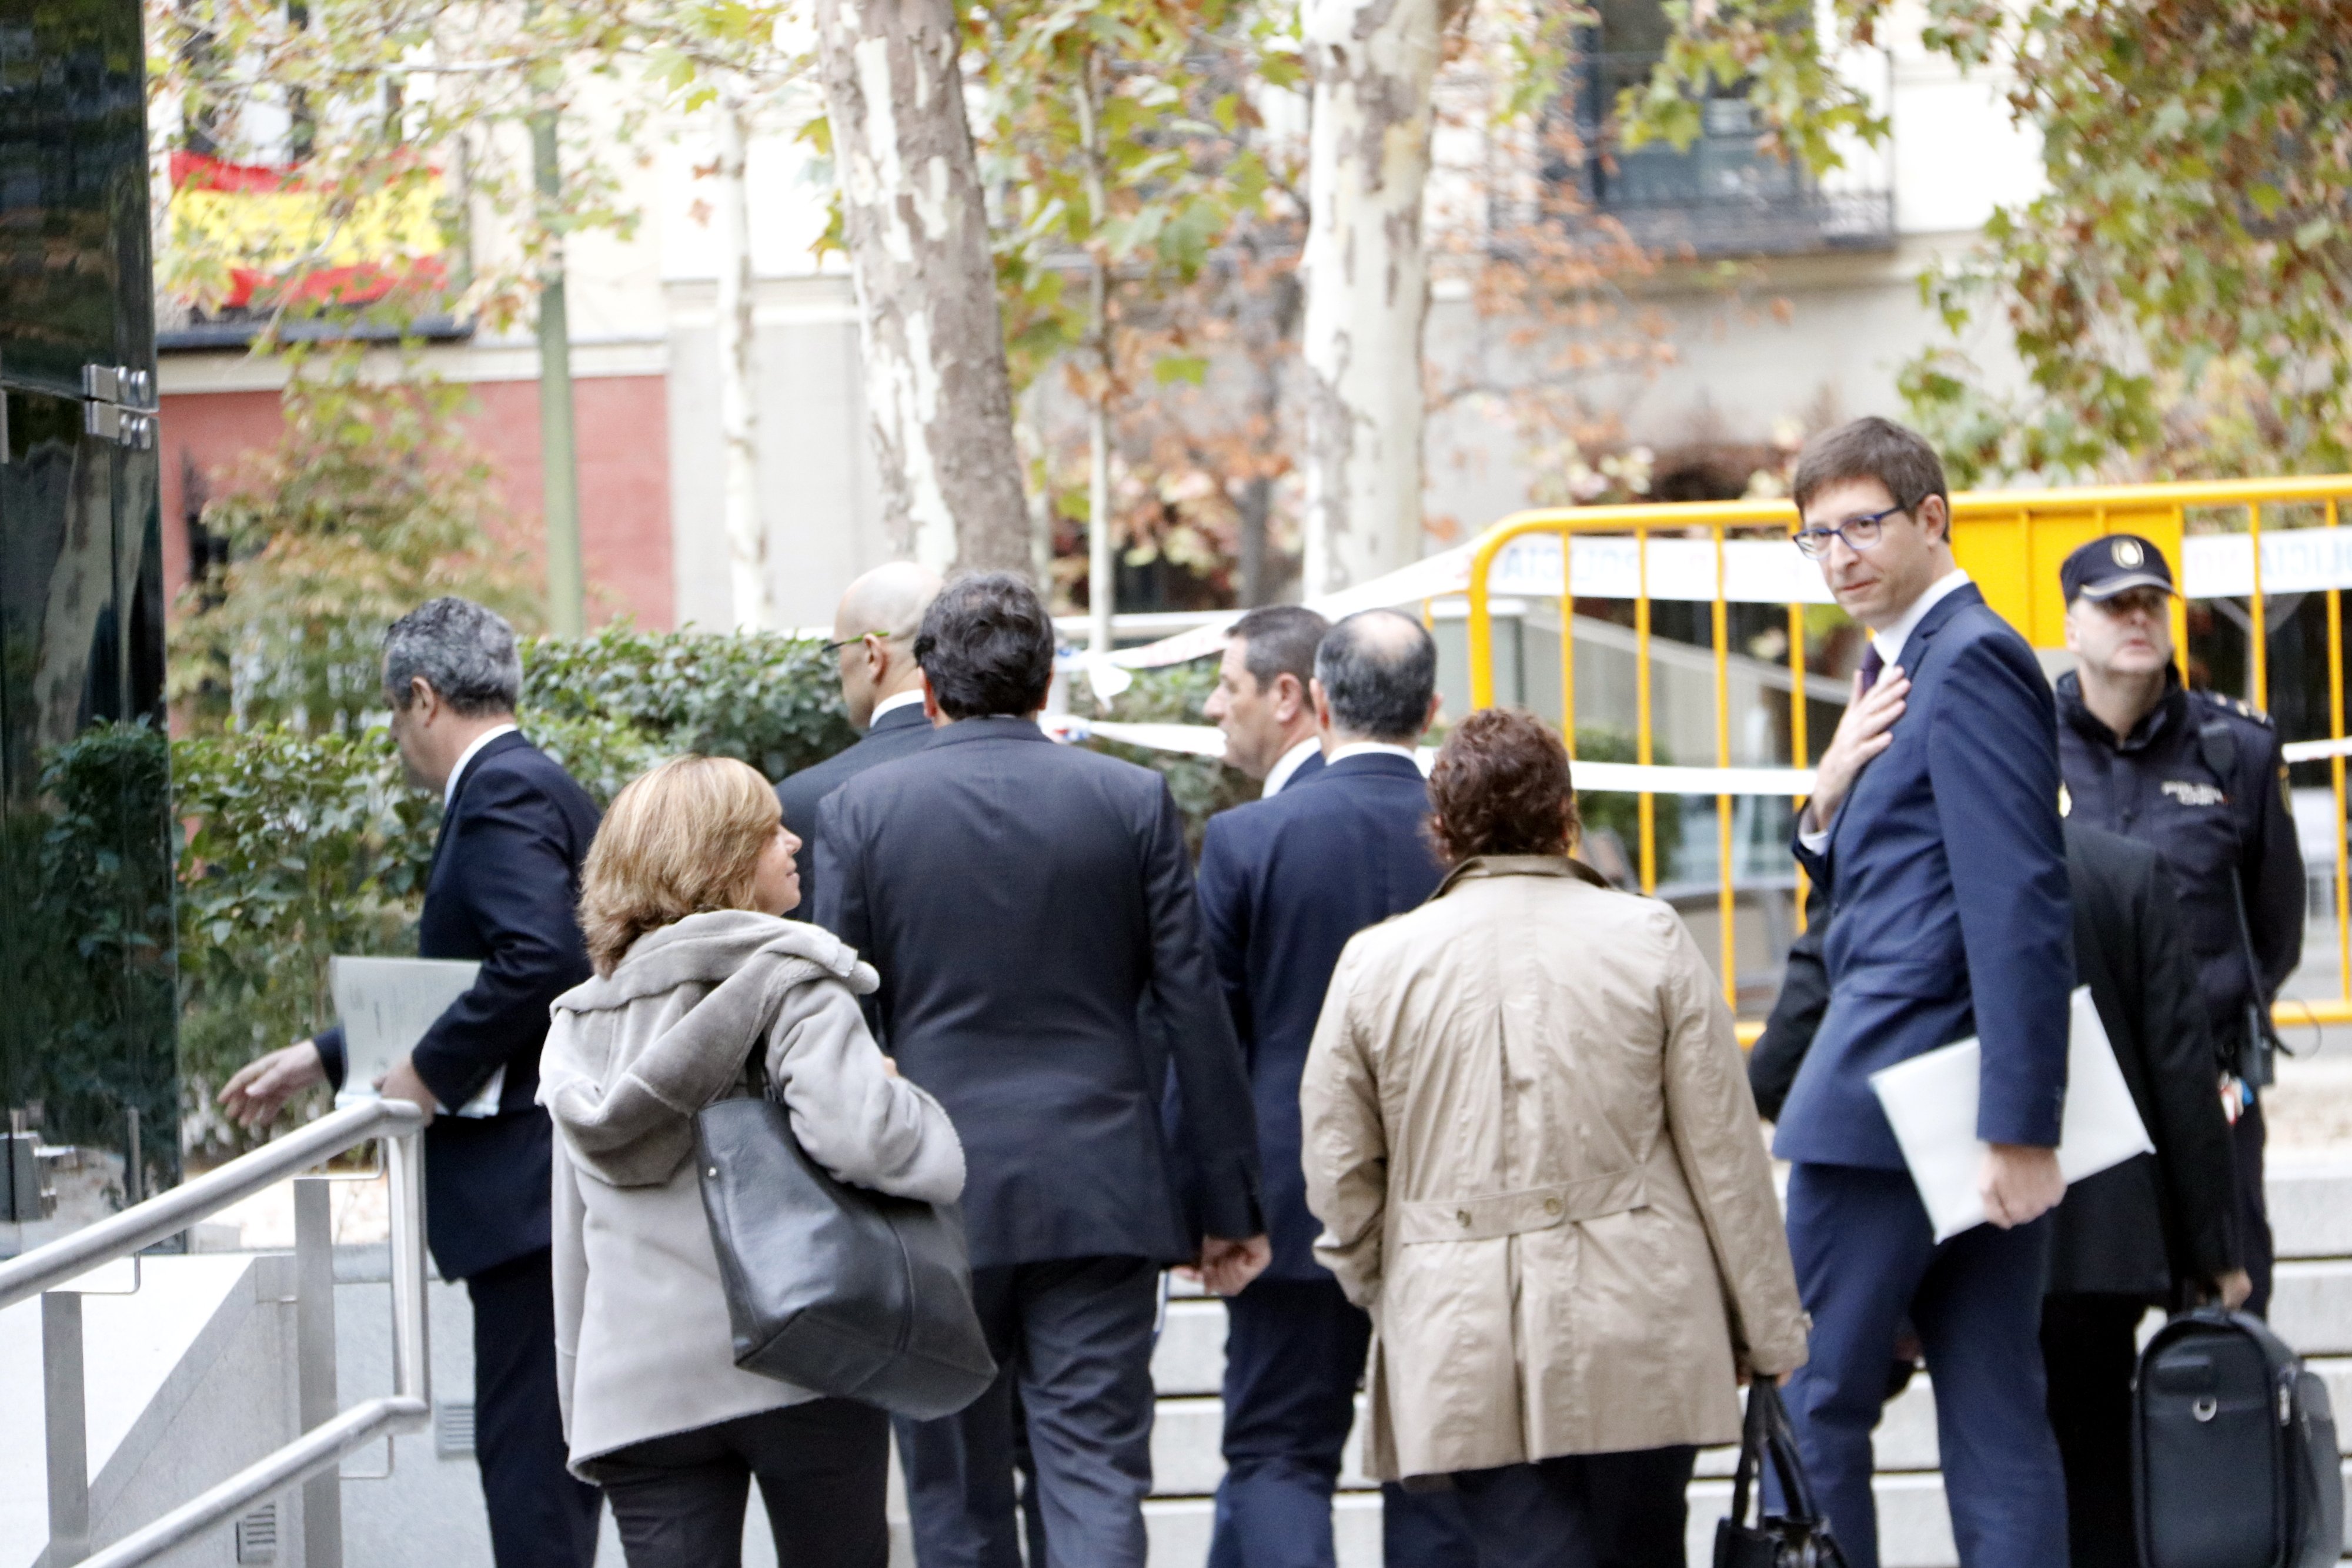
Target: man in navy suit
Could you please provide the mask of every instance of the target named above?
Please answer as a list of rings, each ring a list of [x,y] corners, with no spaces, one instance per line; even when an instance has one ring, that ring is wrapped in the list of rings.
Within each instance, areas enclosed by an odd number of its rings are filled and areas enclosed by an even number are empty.
[[[1269,799],[1316,776],[1324,766],[1321,733],[1310,691],[1317,651],[1329,624],[1321,614],[1299,605],[1275,605],[1251,610],[1231,626],[1221,661],[1218,683],[1204,705],[1204,714],[1225,736],[1224,763],[1262,782],[1262,799]]]
[[[413,783],[441,794],[446,803],[418,930],[421,956],[479,961],[477,980],[376,1082],[383,1094],[412,1100],[425,1111],[427,1242],[443,1278],[466,1281],[474,1311],[476,1446],[498,1568],[585,1568],[594,1561],[599,1492],[570,1477],[557,1390],[550,1255],[551,1121],[534,1099],[551,1000],[592,973],[575,916],[581,867],[600,818],[589,796],[515,727],[522,669],[511,627],[494,612],[461,598],[439,598],[402,617],[386,634],[383,673],[394,740]],[[247,1065],[221,1091],[220,1103],[243,1125],[265,1124],[293,1092],[325,1081],[340,1090],[348,1066],[341,1024]]]
[[[830,649],[838,660],[840,684],[847,718],[863,735],[855,744],[824,761],[790,775],[775,786],[786,824],[802,840],[797,860],[804,914],[816,909],[816,847],[821,801],[852,777],[919,748],[929,740],[933,730],[923,706],[920,671],[913,657],[912,643],[923,613],[940,589],[940,578],[929,569],[912,562],[896,562],[876,569],[853,581],[838,603]]]
[[[1946,1490],[1963,1568],[2063,1568],[2069,1557],[2063,1475],[2049,1421],[2038,1336],[2050,1211],[2065,1190],[2055,1158],[2065,1084],[2074,928],[2060,818],[2054,699],[2033,653],[1953,563],[1948,490],[1937,455],[1911,431],[1873,417],[1818,435],[1801,455],[1794,486],[1803,551],[1817,559],[1837,602],[1874,634],[1798,827],[1798,855],[1829,898],[1827,1011],[1779,1120],[1775,1153],[1792,1163],[1787,1217],[1801,1294],[1813,1321],[1810,1359],[1790,1383],[1789,1402],[1818,1496],[1853,1568],[1877,1568],[1872,1444],[1901,1321],[1916,1325],[1934,1385]],[[1871,1072],[1973,1035],[1982,1041],[1978,1134],[1988,1145],[1978,1181],[1990,1221],[1938,1244],[1869,1078]]]
[[[1339,953],[1357,932],[1425,901],[1444,873],[1427,833],[1428,792],[1412,747],[1436,715],[1434,643],[1416,621],[1385,610],[1344,618],[1320,640],[1309,694],[1326,760],[1322,769],[1268,799],[1220,814],[1208,823],[1199,874],[1202,905],[1217,966],[1250,1072],[1274,1259],[1265,1275],[1230,1301],[1223,1392],[1225,1475],[1217,1496],[1210,1568],[1330,1568],[1334,1559],[1331,1503],[1372,1324],[1311,1254],[1318,1226],[1307,1207],[1301,1157],[1299,1077]],[[1412,1494],[1391,1484],[1384,1495],[1385,1561],[1398,1568],[1473,1563],[1475,1553],[1447,1494]],[[1235,655],[1252,623],[1244,618],[1226,653],[1227,669],[1255,662],[1255,644]]]
[[[1164,779],[1152,771],[1050,741],[1035,722],[1052,678],[1055,628],[1033,589],[1008,574],[978,574],[948,585],[926,612],[915,644],[929,713],[949,721],[924,748],[850,779],[819,808],[819,922],[867,956],[883,977],[874,998],[882,1041],[906,1076],[935,1095],[956,1123],[971,1174],[961,1199],[977,1306],[1003,1372],[990,1390],[956,1416],[898,1424],[919,1562],[926,1568],[1018,1568],[1013,1469],[1013,1388],[1030,1441],[1052,1568],[1143,1568],[1153,1395],[1150,1366],[1162,1267],[1195,1263],[1219,1294],[1238,1291],[1265,1267],[1267,1252],[1247,1082],[1201,924],[1181,818]],[[1188,1236],[1159,1107],[1171,1068],[1187,1110],[1184,1136],[1205,1235]],[[1160,1028],[1141,1027],[1147,999]]]

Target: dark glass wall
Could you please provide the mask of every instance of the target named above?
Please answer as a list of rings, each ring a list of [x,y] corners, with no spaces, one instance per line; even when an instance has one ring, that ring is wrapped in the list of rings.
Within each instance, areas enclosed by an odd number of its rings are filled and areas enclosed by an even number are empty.
[[[5,403],[0,493],[0,1256],[176,1180],[177,1130],[169,758],[163,700],[163,587],[152,391],[154,368],[142,52],[138,0],[0,0],[0,402]]]

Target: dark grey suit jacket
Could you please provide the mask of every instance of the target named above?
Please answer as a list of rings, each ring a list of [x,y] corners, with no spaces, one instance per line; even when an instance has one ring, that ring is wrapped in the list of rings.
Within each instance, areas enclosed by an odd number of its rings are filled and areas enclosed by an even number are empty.
[[[852,778],[880,764],[903,757],[929,743],[934,731],[920,704],[909,704],[875,718],[866,734],[845,749],[823,761],[789,775],[775,786],[787,828],[803,841],[796,861],[800,880],[801,902],[794,914],[798,918],[812,919],[816,906],[815,851],[820,806],[824,799]]]
[[[951,724],[915,754],[859,774],[820,807],[816,921],[858,949],[882,976],[874,1001],[879,1036],[908,1078],[937,1095],[954,1121],[968,1158],[963,1215],[976,1268],[1103,1255],[1182,1261],[1196,1249],[1178,1204],[1176,1161],[1159,1113],[1171,1066],[1183,1101],[1184,1166],[1197,1177],[1201,1223],[1210,1234],[1238,1239],[1263,1232],[1254,1107],[1231,1019],[1208,950],[1178,810],[1159,774],[1086,750],[1055,745],[1026,718],[984,717]],[[1156,1027],[1140,1028],[1138,1009],[1149,998]]]

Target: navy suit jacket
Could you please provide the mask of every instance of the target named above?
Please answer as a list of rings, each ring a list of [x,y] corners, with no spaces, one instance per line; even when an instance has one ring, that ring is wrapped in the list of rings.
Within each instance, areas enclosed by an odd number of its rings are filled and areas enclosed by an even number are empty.
[[[474,985],[435,1021],[411,1054],[417,1073],[443,1106],[459,1106],[480,1092],[495,1071],[506,1068],[498,1114],[485,1118],[437,1117],[425,1135],[428,1242],[443,1278],[459,1280],[550,1246],[551,1124],[535,1102],[539,1064],[553,998],[592,974],[576,916],[582,864],[600,819],[594,802],[563,769],[516,732],[490,741],[469,760],[442,821],[419,925],[420,956],[478,960],[482,967]],[[340,1089],[347,1068],[342,1030],[339,1024],[315,1037],[331,1082]]]
[[[1774,1152],[1790,1161],[1903,1169],[1900,1150],[1867,1080],[1871,1072],[1974,1034],[1983,1044],[1978,1135],[1990,1142],[2055,1146],[2064,1095],[2074,935],[2067,868],[2061,830],[2054,697],[2030,647],[1966,585],[1927,611],[1900,656],[1913,684],[1889,747],[1864,768],[1838,812],[1824,853],[1797,852],[1831,901],[1823,954],[1831,1001],[1779,1121]]]
[[[907,1077],[934,1094],[951,1116],[967,1153],[964,1219],[975,1268],[1114,1254],[1172,1262],[1193,1257],[1159,1108],[1171,1064],[1186,1106],[1187,1167],[1199,1173],[1202,1225],[1219,1237],[1251,1237],[1264,1229],[1248,1085],[1202,927],[1181,816],[1160,775],[1090,751],[1055,745],[1028,718],[984,717],[950,724],[914,754],[866,771],[834,791],[819,808],[817,922],[859,950],[882,977],[873,1001],[879,1035]],[[1147,1002],[1158,1027],[1141,1027]]]
[[[920,703],[898,707],[874,719],[864,737],[829,758],[787,776],[775,786],[786,827],[803,841],[796,859],[802,896],[795,915],[809,919],[816,905],[815,855],[820,806],[824,799],[853,777],[880,764],[906,755],[927,745],[935,732]]]
[[[1278,798],[1294,788],[1304,785],[1319,775],[1328,765],[1319,750],[1302,758],[1298,766],[1285,782],[1282,789],[1276,792],[1275,798]]]
[[[1213,951],[1251,1078],[1273,1255],[1267,1278],[1328,1280],[1310,1250],[1319,1226],[1307,1207],[1301,1150],[1300,1080],[1313,1033],[1340,952],[1357,932],[1424,903],[1444,874],[1426,829],[1430,808],[1425,780],[1412,760],[1380,754],[1350,758],[1290,782],[1274,798],[1222,812],[1208,822],[1199,872],[1200,898]]]

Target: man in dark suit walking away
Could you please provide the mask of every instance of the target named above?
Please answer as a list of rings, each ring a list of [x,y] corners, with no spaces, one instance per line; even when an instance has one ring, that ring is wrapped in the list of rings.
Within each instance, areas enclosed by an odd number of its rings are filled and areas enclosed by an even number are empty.
[[[854,778],[819,808],[818,922],[860,950],[883,976],[875,999],[882,1040],[904,1073],[943,1103],[964,1142],[970,1177],[962,1201],[978,1303],[1003,1372],[991,1390],[959,1416],[898,1425],[918,1556],[924,1568],[1018,1568],[1012,1471],[1012,1394],[1016,1384],[1036,1469],[1051,1568],[1143,1568],[1153,1390],[1149,1366],[1161,1267],[1194,1263],[1219,1294],[1239,1291],[1267,1260],[1248,1084],[1201,925],[1181,818],[1164,781],[1151,771],[1051,742],[1034,722],[1052,677],[1054,627],[1033,590],[1009,574],[983,574],[951,582],[927,611],[915,644],[930,715],[948,721],[927,747]],[[1205,1238],[1187,1236],[1159,1110],[1171,1067],[1186,1110],[1185,1134]],[[1147,999],[1161,1027],[1139,1027]]]
[[[1223,1391],[1225,1475],[1217,1496],[1210,1568],[1328,1568],[1335,1562],[1331,1504],[1372,1323],[1311,1255],[1318,1226],[1307,1207],[1301,1156],[1300,1081],[1308,1046],[1340,952],[1357,932],[1424,902],[1443,876],[1428,831],[1429,794],[1412,749],[1436,714],[1434,643],[1417,622],[1386,610],[1342,619],[1320,642],[1310,695],[1327,765],[1275,797],[1222,813],[1208,823],[1199,874],[1202,907],[1255,1095],[1273,1260],[1265,1274],[1230,1302]],[[1474,1564],[1475,1552],[1449,1493],[1412,1494],[1391,1484],[1383,1498],[1384,1559],[1394,1568]],[[1229,671],[1248,623],[1244,620],[1226,655]]]
[[[1774,1152],[1791,1162],[1787,1222],[1801,1293],[1813,1320],[1810,1359],[1789,1385],[1789,1403],[1823,1508],[1853,1568],[1877,1568],[1872,1446],[1899,1324],[1908,1312],[1933,1377],[1947,1493],[1962,1568],[2061,1568],[2069,1551],[2063,1478],[2046,1411],[2039,1333],[2050,1211],[2064,1192],[2055,1156],[2065,1089],[2073,920],[2059,819],[2055,707],[2049,685],[2025,641],[1990,612],[1950,553],[1948,495],[1938,458],[1916,434],[1881,419],[1862,419],[1813,438],[1801,456],[1794,486],[1804,553],[1816,559],[1839,604],[1874,634],[1798,827],[1798,855],[1832,903],[1824,950],[1831,1000],[1780,1118]],[[1872,1072],[1975,1034],[1982,1043],[1978,1134],[1989,1145],[1978,1179],[1990,1221],[1938,1244],[1869,1078]]]
[[[1204,705],[1204,715],[1225,733],[1224,762],[1263,784],[1262,799],[1269,799],[1316,776],[1324,766],[1321,734],[1311,693],[1316,652],[1329,624],[1323,616],[1300,605],[1276,605],[1253,609],[1232,625],[1221,661],[1218,684]]]
[[[923,707],[920,675],[911,647],[923,613],[940,589],[940,580],[931,570],[911,562],[896,562],[873,570],[853,581],[838,603],[830,649],[837,657],[845,707],[851,725],[864,733],[858,741],[828,759],[789,775],[775,786],[788,828],[803,841],[797,858],[804,915],[816,909],[815,868],[818,808],[824,798],[853,776],[912,751],[929,741],[932,727]]]
[[[522,673],[512,629],[496,613],[461,598],[441,598],[408,613],[387,632],[383,670],[393,737],[413,783],[442,794],[446,804],[418,929],[421,956],[479,961],[478,979],[377,1083],[383,1093],[412,1100],[425,1111],[427,1240],[442,1277],[466,1282],[473,1307],[477,1449],[498,1568],[585,1568],[594,1561],[599,1492],[571,1478],[557,1390],[550,1249],[551,1122],[535,1099],[551,1000],[592,973],[575,916],[582,863],[599,821],[595,804],[562,768],[530,743],[514,724]],[[347,1070],[342,1029],[338,1025],[241,1069],[219,1095],[227,1113],[247,1126],[268,1123],[293,1092],[324,1081],[341,1089]]]

